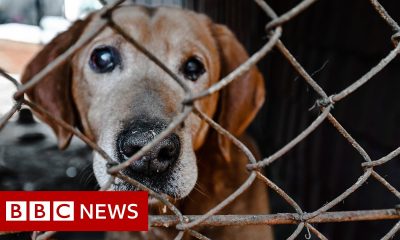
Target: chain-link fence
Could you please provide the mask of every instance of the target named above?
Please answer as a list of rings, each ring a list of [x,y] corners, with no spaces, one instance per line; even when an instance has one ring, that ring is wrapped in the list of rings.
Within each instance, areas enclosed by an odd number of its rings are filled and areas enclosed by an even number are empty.
[[[193,229],[198,226],[209,227],[256,225],[267,225],[288,224],[297,225],[295,231],[289,235],[286,239],[295,239],[305,228],[307,232],[306,238],[311,238],[311,233],[320,239],[328,239],[312,225],[318,223],[361,221],[376,221],[388,219],[400,219],[400,210],[394,206],[390,209],[374,210],[360,210],[336,212],[329,211],[366,183],[367,179],[374,178],[398,198],[400,198],[400,192],[379,174],[374,169],[392,160],[400,154],[400,147],[379,159],[371,159],[369,155],[363,148],[335,118],[331,113],[333,106],[356,91],[390,63],[400,53],[400,26],[390,16],[377,0],[370,0],[371,5],[382,18],[393,30],[392,40],[394,47],[392,51],[359,79],[337,94],[329,96],[295,58],[280,39],[282,32],[283,25],[304,11],[317,0],[305,0],[281,16],[277,15],[271,7],[263,0],[254,0],[271,20],[265,27],[269,40],[245,62],[232,72],[217,83],[201,93],[194,95],[185,82],[139,42],[133,38],[120,26],[115,23],[112,17],[112,12],[125,0],[119,0],[107,5],[103,0],[104,7],[92,17],[97,23],[92,28],[87,30],[75,44],[43,69],[25,84],[22,85],[2,70],[1,74],[9,80],[18,88],[14,96],[16,102],[12,109],[0,120],[0,130],[4,127],[12,116],[24,105],[29,107],[34,111],[49,118],[81,139],[108,162],[110,179],[106,185],[101,190],[107,190],[117,177],[147,192],[153,197],[165,204],[174,215],[164,215],[150,216],[150,225],[154,227],[176,228],[179,232],[175,239],[182,239],[185,233],[199,239],[210,239]],[[91,40],[106,27],[110,27],[144,54],[182,87],[186,94],[186,98],[182,103],[182,112],[176,116],[168,127],[147,145],[125,162],[116,165],[112,158],[95,143],[75,128],[62,120],[55,117],[38,105],[24,98],[24,94]],[[207,97],[225,87],[249,69],[269,53],[274,48],[278,50],[314,91],[321,97],[316,100],[314,107],[320,109],[320,115],[302,132],[278,151],[265,159],[256,159],[246,146],[195,106],[194,102]],[[191,216],[183,215],[180,210],[163,195],[153,191],[134,179],[122,174],[122,170],[143,156],[157,144],[174,131],[191,113],[195,114],[238,147],[248,159],[247,169],[249,173],[247,180],[228,197],[203,215]],[[282,189],[271,180],[263,174],[263,169],[279,159],[305,139],[325,121],[333,125],[343,137],[347,141],[355,148],[365,161],[360,166],[364,172],[356,182],[338,196],[313,212],[306,212]],[[262,181],[271,191],[275,191],[289,205],[294,209],[294,213],[285,213],[261,215],[217,215],[219,211],[232,202],[252,185],[253,181]],[[382,239],[391,239],[400,228],[400,221],[392,227]],[[35,233],[31,238],[36,239],[49,239],[55,232]]]

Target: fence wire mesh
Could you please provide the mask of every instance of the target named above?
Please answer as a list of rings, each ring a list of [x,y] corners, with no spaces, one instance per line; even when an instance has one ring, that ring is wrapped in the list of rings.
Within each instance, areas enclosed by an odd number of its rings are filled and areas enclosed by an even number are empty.
[[[371,159],[369,155],[363,148],[335,118],[331,112],[334,104],[349,96],[367,82],[388,65],[400,53],[400,27],[377,0],[370,0],[371,5],[381,17],[393,30],[392,40],[395,47],[385,57],[360,78],[337,94],[328,95],[288,50],[280,39],[282,32],[283,25],[308,9],[317,0],[304,0],[287,12],[280,16],[263,0],[254,0],[271,20],[264,28],[269,38],[262,48],[252,55],[249,59],[228,75],[210,88],[198,94],[194,95],[183,80],[159,60],[139,42],[134,39],[115,23],[112,17],[112,12],[125,1],[119,0],[109,4],[105,1],[100,1],[104,6],[94,17],[93,21],[98,22],[94,27],[85,32],[75,44],[43,69],[23,86],[3,70],[0,71],[3,76],[14,84],[17,90],[14,96],[15,104],[0,121],[0,130],[4,127],[13,115],[20,110],[23,105],[28,106],[34,111],[49,118],[81,139],[108,162],[110,179],[100,190],[107,190],[117,177],[147,192],[153,197],[165,204],[174,215],[156,215],[150,216],[149,221],[150,226],[157,227],[176,228],[179,232],[175,239],[182,239],[185,233],[199,239],[210,239],[192,228],[199,226],[214,226],[272,225],[287,224],[297,225],[295,231],[289,235],[286,239],[295,239],[305,228],[307,232],[306,238],[310,238],[312,234],[321,239],[328,239],[312,225],[318,223],[360,221],[374,221],[392,219],[400,219],[400,210],[395,207],[389,209],[330,212],[328,211],[347,198],[358,189],[365,184],[368,179],[373,178],[380,182],[384,187],[400,199],[400,192],[374,169],[392,160],[400,154],[400,147],[387,154],[379,159]],[[24,94],[58,66],[62,64],[79,49],[90,41],[105,27],[110,27],[144,54],[180,85],[186,94],[186,98],[182,103],[183,109],[181,113],[175,117],[171,124],[150,143],[125,162],[118,164],[104,151],[95,143],[79,131],[62,120],[55,117],[35,103],[24,98]],[[274,48],[280,52],[295,70],[320,97],[315,103],[314,107],[320,110],[319,116],[302,132],[278,151],[264,159],[256,159],[247,147],[226,130],[195,106],[194,102],[206,97],[222,89],[267,55]],[[247,180],[228,197],[203,215],[186,216],[164,195],[153,191],[134,179],[120,173],[125,168],[135,161],[139,159],[148,151],[167,136],[192,113],[196,114],[218,132],[226,137],[243,152],[248,159],[247,169],[249,173]],[[325,121],[333,125],[348,143],[361,155],[364,160],[360,165],[363,173],[356,182],[335,198],[319,208],[311,212],[305,212],[297,202],[263,173],[263,169],[279,159],[307,137]],[[256,179],[265,183],[266,187],[275,192],[293,209],[294,213],[289,213],[250,215],[217,215],[219,211],[233,201],[247,189],[251,186]],[[38,240],[51,238],[56,232],[33,232],[32,239]],[[392,239],[400,228],[399,220],[381,239]]]

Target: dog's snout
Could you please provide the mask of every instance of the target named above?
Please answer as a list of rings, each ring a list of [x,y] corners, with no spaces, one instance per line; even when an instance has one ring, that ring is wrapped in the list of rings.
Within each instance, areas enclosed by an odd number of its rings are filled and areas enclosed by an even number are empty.
[[[150,175],[163,173],[172,165],[176,162],[180,154],[180,142],[179,137],[175,134],[171,134],[156,145],[141,158],[130,165],[130,170],[140,174]],[[148,127],[143,127],[143,125],[139,124],[121,134],[118,141],[119,158],[121,162],[125,161],[131,157],[154,139],[164,128],[160,127],[155,127],[150,124],[144,124]]]

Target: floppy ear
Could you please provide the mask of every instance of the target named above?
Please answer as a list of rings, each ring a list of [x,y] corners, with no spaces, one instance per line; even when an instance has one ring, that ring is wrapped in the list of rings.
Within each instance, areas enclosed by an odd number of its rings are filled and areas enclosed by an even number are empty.
[[[76,116],[71,94],[71,85],[72,71],[69,59],[51,72],[46,77],[27,92],[28,97],[35,103],[49,112],[55,117],[60,118],[72,126],[76,126]],[[59,35],[43,48],[31,61],[26,67],[21,79],[22,84],[28,82],[33,76],[39,72],[56,58],[63,53],[79,39],[90,18],[83,21],[80,20],[76,22],[66,31]],[[49,118],[43,115],[38,115],[38,117],[53,129],[58,139],[59,148],[64,149],[67,147],[73,135],[72,133],[58,125]]]
[[[248,71],[240,76],[224,88],[220,93],[219,105],[220,109],[217,122],[235,136],[239,136],[243,133],[254,118],[264,102],[265,96],[264,80],[261,74],[255,65]],[[217,24],[213,24],[213,33],[218,45],[220,53],[221,69],[221,78],[229,74],[248,59],[249,57],[245,49],[238,41],[234,35],[227,27]],[[225,137],[219,134],[218,143],[223,157],[229,162],[231,158],[230,153],[231,142]]]

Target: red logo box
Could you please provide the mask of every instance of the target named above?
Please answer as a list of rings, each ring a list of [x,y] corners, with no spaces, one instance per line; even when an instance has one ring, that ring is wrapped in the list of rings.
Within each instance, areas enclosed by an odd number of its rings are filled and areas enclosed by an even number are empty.
[[[109,191],[105,192],[91,191],[42,191],[34,192],[12,191],[2,191],[0,194],[0,231],[148,231],[148,196],[147,192],[125,192],[117,191],[113,192]]]

